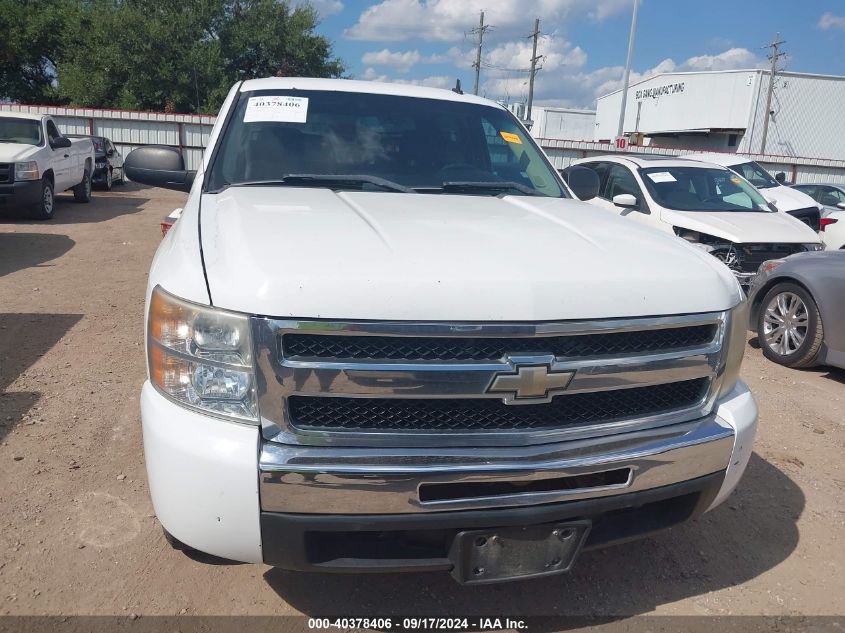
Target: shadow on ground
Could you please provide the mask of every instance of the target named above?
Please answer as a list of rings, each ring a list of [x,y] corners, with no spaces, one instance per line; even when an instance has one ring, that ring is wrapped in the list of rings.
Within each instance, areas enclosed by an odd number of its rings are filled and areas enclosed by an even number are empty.
[[[570,575],[505,584],[471,587],[456,584],[447,573],[372,575],[303,574],[274,569],[265,572],[265,580],[285,602],[309,616],[470,615],[529,616],[552,615],[603,616],[624,616],[650,612],[661,605],[727,588],[753,579],[786,559],[797,546],[799,536],[796,523],[805,505],[804,495],[786,474],[754,453],[739,489],[726,503],[701,518],[648,539],[582,554]]]
[[[69,251],[75,244],[74,240],[65,235],[44,233],[10,233],[0,232],[0,277],[10,274],[19,270],[36,266],[51,265],[46,263],[59,257]]]
[[[6,389],[24,372],[53,347],[83,316],[78,314],[7,314],[0,313],[0,440],[4,437],[21,419],[40,398],[40,391],[21,391],[7,392]]]
[[[5,210],[0,217],[0,221],[4,221],[19,225],[29,225],[44,226],[101,222],[123,215],[137,213],[150,198],[142,196],[123,195],[133,192],[142,191],[148,187],[132,183],[115,186],[111,192],[94,191],[92,201],[84,204],[75,202],[72,193],[56,193],[54,217],[47,221],[34,221],[29,219],[25,209],[15,208]]]

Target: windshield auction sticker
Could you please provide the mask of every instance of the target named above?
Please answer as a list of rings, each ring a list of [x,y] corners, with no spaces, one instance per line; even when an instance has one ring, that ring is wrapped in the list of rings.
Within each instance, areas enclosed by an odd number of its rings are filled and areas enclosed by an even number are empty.
[[[515,134],[503,131],[500,131],[500,135],[506,142],[510,143],[519,144],[523,144],[519,136]]]
[[[653,173],[649,173],[647,174],[652,181],[656,183],[675,182],[676,178],[672,174],[668,172],[655,172]]]
[[[244,122],[254,122],[265,121],[274,122],[305,123],[307,119],[308,103],[309,99],[305,97],[280,96],[249,97],[244,117]]]

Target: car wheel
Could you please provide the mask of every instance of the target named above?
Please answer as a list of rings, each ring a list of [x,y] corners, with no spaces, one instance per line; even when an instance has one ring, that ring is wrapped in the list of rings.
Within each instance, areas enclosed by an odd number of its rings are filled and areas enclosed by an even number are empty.
[[[39,201],[35,206],[31,208],[29,214],[32,219],[39,220],[51,220],[54,214],[55,202],[53,184],[48,178],[42,178],[41,183],[40,196]]]
[[[111,191],[113,186],[113,178],[112,169],[108,168],[106,172],[106,177],[104,185],[104,189],[107,191]]]
[[[763,299],[757,321],[758,342],[765,356],[770,360],[789,367],[806,367],[814,365],[824,337],[823,325],[817,305],[808,291],[798,284],[792,283],[781,283],[770,289]]]
[[[177,539],[170,533],[162,527],[163,534],[166,541],[173,549],[186,552],[197,551],[191,547]]]
[[[82,181],[72,189],[73,191],[75,201],[81,203],[87,203],[91,201],[92,197],[92,186],[91,175],[86,168]]]

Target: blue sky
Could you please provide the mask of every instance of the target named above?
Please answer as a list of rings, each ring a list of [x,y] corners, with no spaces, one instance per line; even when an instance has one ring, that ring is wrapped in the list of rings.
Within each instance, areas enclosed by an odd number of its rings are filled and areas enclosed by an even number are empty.
[[[485,9],[486,22],[494,27],[486,33],[482,63],[481,94],[496,99],[524,100],[527,93],[527,69],[530,55],[530,34],[535,16],[541,19],[542,36],[538,53],[545,55],[535,86],[535,102],[576,107],[593,107],[595,98],[619,87],[625,59],[633,0],[309,0],[321,14],[320,32],[335,41],[335,53],[346,61],[353,78],[417,83],[438,87],[452,87],[459,76],[465,89],[472,89],[475,36],[468,31],[478,25],[479,11]],[[789,54],[782,66],[793,71],[845,75],[845,0],[641,0],[633,69],[633,80],[663,71],[710,70],[757,67],[767,64],[765,46],[778,30],[787,42],[783,49]]]

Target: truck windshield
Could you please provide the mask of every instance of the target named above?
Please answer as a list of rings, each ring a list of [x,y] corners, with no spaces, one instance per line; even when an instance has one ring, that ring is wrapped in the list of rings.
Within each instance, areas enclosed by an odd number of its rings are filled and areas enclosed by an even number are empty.
[[[731,169],[741,175],[753,185],[758,188],[769,188],[779,186],[779,183],[765,170],[757,162],[751,161],[749,162],[732,166]]]
[[[0,142],[9,143],[16,143],[32,145],[41,145],[41,126],[39,121],[28,119],[0,117]]]
[[[642,179],[651,195],[658,204],[669,209],[684,211],[716,211],[773,212],[769,205],[757,190],[733,172],[723,168],[687,167],[660,167],[640,170]]]
[[[530,136],[526,134],[509,112],[492,106],[435,99],[336,91],[267,90],[242,93],[230,117],[206,181],[206,191],[219,191],[232,185],[252,185],[318,187],[372,191],[443,193],[462,195],[543,195],[562,198],[567,195],[551,165]]]

